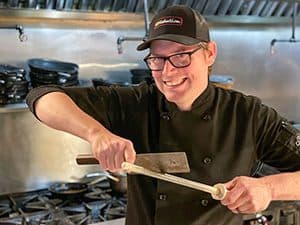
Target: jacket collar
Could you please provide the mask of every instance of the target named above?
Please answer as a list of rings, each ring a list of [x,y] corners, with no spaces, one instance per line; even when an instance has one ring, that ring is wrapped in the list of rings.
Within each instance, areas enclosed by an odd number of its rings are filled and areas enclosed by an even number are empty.
[[[205,112],[211,107],[215,93],[215,88],[213,85],[209,84],[207,87],[193,103],[192,105],[192,109],[189,111],[196,111],[201,113]],[[169,113],[176,112],[180,112],[180,111],[176,105],[175,103],[171,102],[170,103],[160,91],[158,96],[159,106],[159,110],[161,113],[166,112],[171,112]]]

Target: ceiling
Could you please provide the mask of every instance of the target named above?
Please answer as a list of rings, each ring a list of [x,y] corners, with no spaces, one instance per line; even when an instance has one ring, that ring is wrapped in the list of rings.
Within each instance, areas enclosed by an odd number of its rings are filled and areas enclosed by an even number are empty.
[[[294,7],[296,7],[296,15],[300,15],[300,9],[298,5],[300,1],[298,0],[230,0],[148,0],[148,4],[149,12],[156,13],[160,10],[170,5],[177,4],[184,4],[188,5],[202,13],[204,15],[226,16],[235,15],[251,16],[272,17],[290,17],[293,13]],[[101,1],[102,5],[102,10],[116,11],[137,12],[143,12],[144,8],[144,0],[118,0],[116,1]]]
[[[295,15],[300,15],[300,7],[298,7],[300,0],[0,0],[0,8],[9,9],[31,8],[36,9],[49,9],[63,11],[75,11],[98,12],[123,12],[144,13],[144,2],[148,3],[148,12],[155,14],[162,9],[168,6],[176,4],[183,4],[188,5],[197,10],[205,16],[246,16],[269,17],[292,17],[294,9],[296,11]]]

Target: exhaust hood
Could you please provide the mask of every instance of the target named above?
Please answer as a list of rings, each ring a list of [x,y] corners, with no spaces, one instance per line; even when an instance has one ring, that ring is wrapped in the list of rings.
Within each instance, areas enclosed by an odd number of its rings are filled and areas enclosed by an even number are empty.
[[[149,13],[155,14],[160,10],[168,6],[176,4],[181,4],[188,5],[197,10],[205,16],[246,16],[269,17],[291,17],[293,13],[293,4],[299,4],[300,0],[148,0]],[[33,9],[48,9],[64,11],[106,12],[121,12],[144,13],[144,0],[95,0],[91,1],[87,0],[29,0],[0,0],[0,9],[24,9],[28,8]],[[299,8],[297,11],[297,15],[299,15]]]

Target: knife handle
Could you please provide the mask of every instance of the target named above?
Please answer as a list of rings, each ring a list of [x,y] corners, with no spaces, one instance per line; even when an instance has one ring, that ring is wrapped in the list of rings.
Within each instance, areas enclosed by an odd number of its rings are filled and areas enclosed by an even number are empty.
[[[76,161],[78,165],[92,165],[99,164],[99,162],[95,157],[94,158],[92,154],[79,154],[78,156],[77,154]]]

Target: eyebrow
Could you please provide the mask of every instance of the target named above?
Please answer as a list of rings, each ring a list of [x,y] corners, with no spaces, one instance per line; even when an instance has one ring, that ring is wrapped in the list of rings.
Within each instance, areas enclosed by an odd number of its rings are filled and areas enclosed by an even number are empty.
[[[184,47],[180,47],[174,51],[174,52],[168,55],[173,55],[179,53],[183,53],[190,50],[191,49],[187,49]],[[158,57],[167,57],[163,55],[158,55],[151,53],[151,52],[150,50],[149,56]]]

